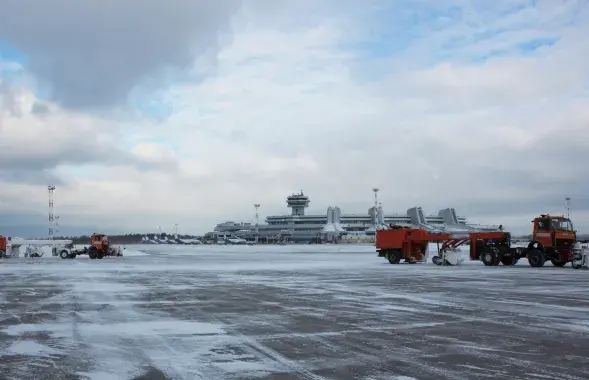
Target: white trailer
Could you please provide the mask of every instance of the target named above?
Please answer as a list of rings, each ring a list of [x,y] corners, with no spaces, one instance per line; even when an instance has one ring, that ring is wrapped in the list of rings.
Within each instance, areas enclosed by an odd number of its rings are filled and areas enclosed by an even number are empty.
[[[71,254],[75,255],[72,250],[73,244],[73,240],[42,240],[34,239],[36,240],[18,239],[11,239],[6,241],[6,252],[4,253],[5,257],[19,257],[21,254],[20,248],[23,246],[30,247],[52,247],[52,251],[57,253],[61,258],[73,258]]]

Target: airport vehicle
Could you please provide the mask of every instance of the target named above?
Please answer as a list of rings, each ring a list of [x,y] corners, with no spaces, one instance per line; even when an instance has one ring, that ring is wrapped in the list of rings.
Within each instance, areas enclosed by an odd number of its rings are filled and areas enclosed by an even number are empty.
[[[92,259],[101,259],[106,256],[122,256],[122,252],[120,247],[111,245],[106,234],[95,233],[91,235],[91,244],[88,250],[88,256]]]
[[[502,262],[506,265],[513,265],[516,261],[517,250],[510,248],[510,233],[501,231],[446,232],[440,231],[430,231],[418,228],[402,227],[383,230],[377,230],[376,245],[379,257],[384,257],[392,264],[397,264],[404,260],[408,263],[426,262],[430,242],[438,243],[438,254],[431,259],[434,263],[440,265],[450,265],[459,263],[457,248],[466,243],[470,244],[470,258],[474,260],[481,259],[485,265],[497,265]]]
[[[576,233],[573,229],[571,221],[563,216],[552,216],[548,214],[543,214],[532,220],[533,228],[532,239],[526,248],[520,247],[511,247],[511,234],[500,229],[496,231],[481,231],[474,229],[461,231],[429,230],[422,228],[412,228],[394,227],[389,229],[377,231],[376,246],[379,257],[385,257],[392,264],[398,264],[402,259],[409,263],[424,262],[428,251],[429,243],[434,242],[438,244],[438,254],[431,259],[436,265],[454,265],[460,262],[456,249],[464,244],[469,244],[469,260],[481,260],[486,266],[507,265],[515,265],[520,258],[527,258],[531,267],[542,267],[549,259],[554,266],[561,267],[574,260],[574,248],[576,241]]]
[[[82,249],[75,249],[72,240],[43,240],[37,239],[33,240],[5,237],[0,235],[0,258],[17,257],[21,255],[20,248],[23,246],[27,247],[27,251],[23,253],[28,257],[39,257],[43,255],[36,252],[43,252],[37,249],[44,246],[52,247],[53,254],[64,259],[73,259],[78,255],[87,254],[90,259],[101,259],[106,256],[122,256],[122,251],[120,247],[111,245],[106,234],[93,233],[91,237],[90,246]],[[34,250],[35,254],[28,255],[30,247],[38,248]]]
[[[531,266],[540,267],[544,265],[544,262],[550,260],[554,266],[562,267],[573,260],[573,251],[576,241],[576,232],[573,228],[572,222],[567,218],[563,216],[552,216],[547,214],[543,214],[533,220],[533,228],[532,239],[527,248],[527,256]]]
[[[42,252],[41,247],[52,247],[53,252],[60,252],[60,255],[69,255],[70,251],[69,247],[74,243],[70,240],[53,240],[31,239],[23,239],[0,236],[0,258],[18,257],[21,253],[19,249],[23,246],[27,247],[27,251],[24,252],[25,256],[30,257],[42,257]]]
[[[588,247],[582,246],[578,241],[573,248],[573,252],[572,267],[575,269],[585,268],[589,268],[589,251]]]
[[[93,233],[90,238],[90,247],[85,247],[81,250],[74,250],[72,245],[69,250],[63,250],[59,252],[59,256],[63,259],[67,259],[74,258],[78,255],[87,254],[90,259],[101,259],[107,256],[122,256],[122,249],[118,246],[112,246],[109,241],[107,235],[99,233]]]

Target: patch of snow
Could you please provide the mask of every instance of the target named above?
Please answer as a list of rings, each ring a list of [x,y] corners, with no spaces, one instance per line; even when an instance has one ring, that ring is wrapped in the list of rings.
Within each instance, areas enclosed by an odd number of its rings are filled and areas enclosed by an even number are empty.
[[[55,338],[67,338],[71,337],[71,327],[65,325],[49,323],[41,323],[39,324],[25,324],[11,325],[1,330],[5,334],[11,336],[20,336],[29,333],[37,333],[41,332],[46,333]]]
[[[34,356],[47,356],[63,354],[64,353],[56,349],[51,348],[41,344],[36,341],[32,340],[22,340],[14,343],[6,350],[6,354],[11,355]]]
[[[103,324],[97,323],[83,324],[78,326],[82,335],[87,337],[94,336],[109,336],[107,335],[122,336],[131,335],[136,337],[140,337],[144,335],[150,336],[157,335],[159,336],[164,335],[183,336],[220,334],[224,334],[223,328],[215,324],[189,321],[171,320],[156,320],[154,321],[136,321],[124,323],[115,323]]]
[[[148,254],[142,250],[138,249],[131,245],[126,245],[128,246],[121,246],[122,250],[123,257],[128,256],[128,257],[141,256],[147,256]]]

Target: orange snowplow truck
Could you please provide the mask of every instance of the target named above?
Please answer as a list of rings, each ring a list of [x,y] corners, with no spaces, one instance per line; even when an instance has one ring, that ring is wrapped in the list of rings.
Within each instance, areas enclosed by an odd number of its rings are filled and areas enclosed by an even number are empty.
[[[109,256],[111,252],[110,245],[108,238],[105,234],[95,233],[91,235],[91,244],[88,250],[88,255],[90,259],[97,259],[95,258],[101,259],[106,256]]]
[[[563,216],[554,216],[543,214],[533,220],[533,228],[532,239],[526,248],[511,246],[511,233],[502,231],[476,231],[459,233],[445,232],[432,232],[416,228],[406,228],[396,227],[385,230],[377,230],[376,237],[376,246],[379,257],[384,257],[392,264],[398,264],[402,260],[411,263],[425,261],[428,248],[430,242],[438,242],[438,256],[432,258],[435,264],[443,265],[443,253],[453,250],[466,243],[469,243],[469,255],[471,260],[481,260],[486,266],[507,265],[515,265],[520,258],[527,258],[531,267],[542,267],[549,259],[554,266],[561,267],[572,261],[576,237],[571,221]]]

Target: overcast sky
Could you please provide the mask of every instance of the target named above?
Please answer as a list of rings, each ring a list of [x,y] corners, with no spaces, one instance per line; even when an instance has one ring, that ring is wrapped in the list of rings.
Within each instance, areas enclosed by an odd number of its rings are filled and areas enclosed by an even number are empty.
[[[400,212],[420,204],[428,214],[449,206],[475,222],[503,224],[518,232],[527,232],[532,215],[542,212],[566,213],[564,197],[571,196],[572,217],[579,230],[589,231],[589,7],[584,0],[537,1],[498,0],[361,0],[209,1],[113,0],[0,0],[0,217],[22,215],[19,224],[46,224],[47,184],[56,184],[56,211],[64,228],[78,226],[113,231],[155,231],[158,225],[169,231],[178,222],[181,232],[206,233],[222,220],[253,220],[253,203],[261,203],[261,216],[286,212],[285,196],[302,188],[311,198],[309,213],[324,213],[329,205],[339,205],[343,212],[366,212],[372,201],[371,188],[378,187],[385,212]]]

